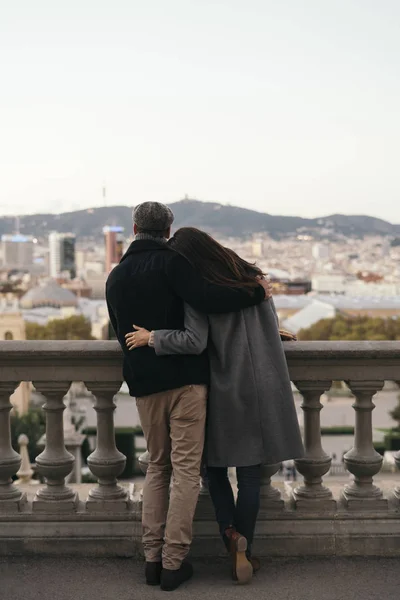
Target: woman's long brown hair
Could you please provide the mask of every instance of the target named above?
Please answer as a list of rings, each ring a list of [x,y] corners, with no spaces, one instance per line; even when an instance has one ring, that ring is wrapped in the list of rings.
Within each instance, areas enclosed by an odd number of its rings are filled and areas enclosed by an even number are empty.
[[[260,284],[257,279],[264,276],[263,272],[257,266],[246,261],[240,257],[232,250],[223,246],[208,234],[198,229],[190,227],[183,227],[177,231],[169,241],[169,246],[186,258],[197,271],[209,282],[216,284],[239,288],[247,288],[249,292]]]

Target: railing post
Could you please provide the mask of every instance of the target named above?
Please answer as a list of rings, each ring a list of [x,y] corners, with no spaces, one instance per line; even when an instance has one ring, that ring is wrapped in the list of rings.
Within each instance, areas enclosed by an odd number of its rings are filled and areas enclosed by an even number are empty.
[[[199,494],[202,495],[208,495],[209,493],[209,485],[208,478],[205,468],[204,470],[202,469],[200,480],[200,490]]]
[[[31,467],[29,455],[28,451],[29,439],[26,434],[20,434],[18,438],[18,443],[20,451],[21,463],[20,467],[17,473],[18,481],[15,483],[20,484],[27,484],[31,483],[33,474],[34,473]]]
[[[65,448],[63,426],[63,412],[65,408],[63,399],[70,386],[70,382],[64,381],[38,381],[33,383],[36,390],[46,398],[43,406],[46,416],[45,450],[36,457],[37,470],[45,479],[46,485],[37,491],[33,503],[33,510],[40,512],[61,512],[76,511],[79,501],[77,492],[65,485],[65,480],[73,468],[74,458]]]
[[[131,507],[128,490],[118,485],[117,480],[124,470],[127,458],[117,450],[115,440],[114,413],[116,406],[113,400],[122,383],[113,381],[111,382],[86,382],[86,386],[95,396],[94,408],[97,414],[97,429],[96,448],[86,461],[91,471],[98,479],[98,486],[90,490],[86,505],[89,511],[109,510],[124,511]]]
[[[195,520],[215,520],[215,511],[212,503],[211,498],[209,491],[209,485],[206,467],[203,464],[201,468],[200,479],[200,488],[198,500],[196,508]]]
[[[400,485],[396,487],[394,491],[394,497],[397,502],[400,503]],[[395,454],[395,460],[398,470],[400,470],[400,451]]]
[[[397,504],[400,504],[400,485],[399,485],[395,487],[394,494],[394,500],[395,500]],[[398,451],[394,456],[396,465],[398,470],[400,471],[400,451]],[[400,389],[400,381],[395,381],[398,386]]]
[[[373,485],[373,476],[379,473],[383,460],[382,456],[374,450],[372,427],[372,412],[375,407],[372,399],[376,392],[383,388],[384,382],[380,381],[348,381],[348,385],[355,397],[353,407],[356,413],[355,418],[355,433],[354,446],[344,457],[345,464],[349,472],[354,475],[354,481],[349,485],[345,486],[342,496],[345,503],[349,509],[364,510],[384,509],[388,507],[388,501],[383,498],[383,493],[377,486]]]
[[[12,477],[19,469],[21,462],[21,456],[12,448],[11,441],[10,414],[12,408],[10,397],[20,382],[0,382],[0,513],[10,511],[17,512],[22,508],[26,501],[26,495],[22,493],[12,482]]]
[[[329,489],[322,484],[322,477],[330,471],[331,459],[323,450],[321,440],[320,413],[322,406],[320,398],[323,393],[330,389],[331,381],[322,380],[320,381],[298,381],[294,382],[303,397],[302,408],[304,412],[304,442],[305,456],[295,461],[296,468],[304,476],[304,484],[294,490],[293,495],[295,507],[302,510],[319,510],[326,511],[335,509],[336,504]]]
[[[271,479],[278,471],[281,465],[279,462],[278,464],[268,465],[262,465],[261,470],[260,508],[260,512],[259,514],[260,518],[265,518],[271,511],[280,511],[284,510],[284,502],[278,489],[271,484]]]

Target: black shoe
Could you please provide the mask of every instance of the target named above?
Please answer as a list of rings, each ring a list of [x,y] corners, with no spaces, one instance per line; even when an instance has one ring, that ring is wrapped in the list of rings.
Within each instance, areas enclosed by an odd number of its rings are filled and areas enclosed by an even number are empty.
[[[192,565],[188,561],[184,561],[179,569],[175,570],[163,569],[161,576],[161,589],[164,591],[173,591],[179,587],[179,586],[187,581],[192,578],[193,574],[193,569]]]
[[[156,586],[160,585],[161,580],[162,564],[161,562],[146,562],[145,570],[146,584],[152,586]]]

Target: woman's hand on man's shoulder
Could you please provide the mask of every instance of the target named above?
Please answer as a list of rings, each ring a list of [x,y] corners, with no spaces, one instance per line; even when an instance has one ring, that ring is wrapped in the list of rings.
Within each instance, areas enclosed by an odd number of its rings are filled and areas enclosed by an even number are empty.
[[[272,297],[273,287],[269,277],[268,276],[264,278],[260,278],[259,281],[260,284],[263,288],[265,292],[265,299],[269,299]]]

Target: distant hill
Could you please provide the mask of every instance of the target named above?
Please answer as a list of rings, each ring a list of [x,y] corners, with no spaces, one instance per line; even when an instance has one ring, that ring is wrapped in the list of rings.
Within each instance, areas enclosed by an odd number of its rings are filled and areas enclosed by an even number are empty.
[[[183,200],[170,205],[176,217],[174,227],[178,227],[192,225],[216,234],[227,236],[244,237],[255,233],[266,232],[277,239],[298,233],[310,234],[318,238],[334,238],[338,236],[347,236],[362,237],[366,235],[385,235],[396,236],[400,234],[400,225],[394,225],[381,219],[365,216],[334,215],[317,219],[308,219],[297,217],[277,216],[228,205],[190,200]],[[122,225],[128,233],[131,228],[132,207],[122,206],[108,206],[60,214],[43,214],[20,216],[20,233],[30,234],[39,237],[46,236],[50,231],[73,232],[79,237],[89,237],[100,238],[104,225]],[[0,222],[0,234],[13,232],[14,220],[10,217],[1,217]]]

